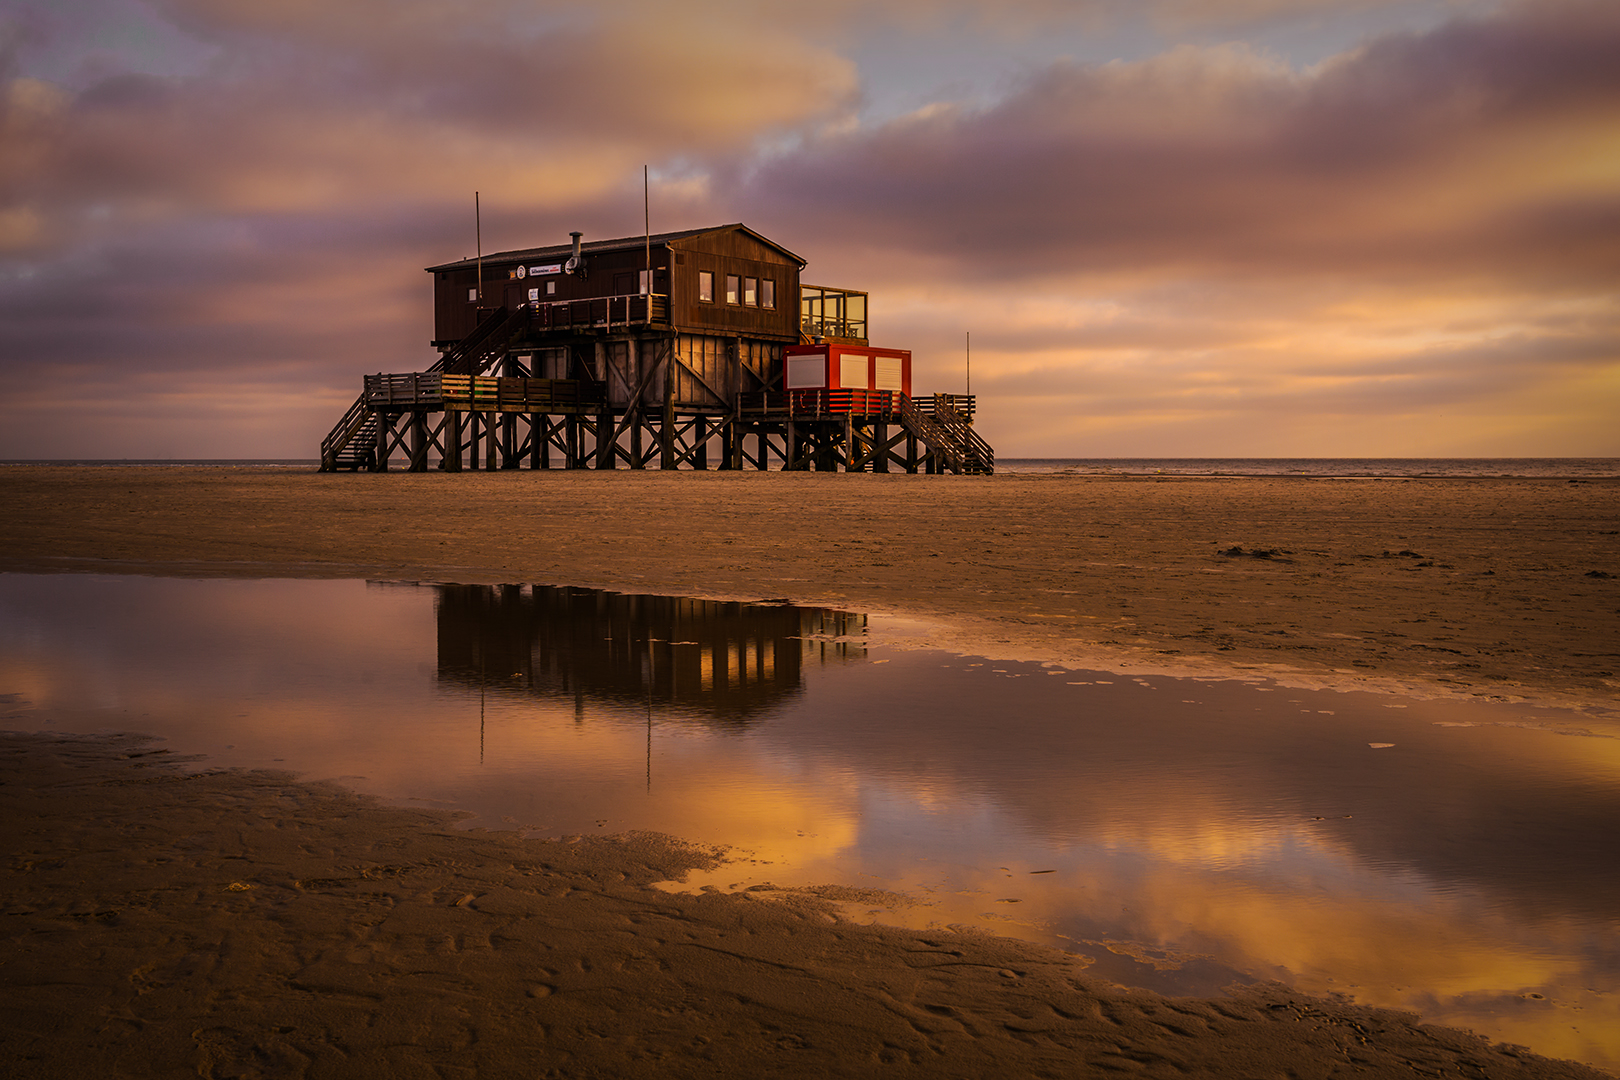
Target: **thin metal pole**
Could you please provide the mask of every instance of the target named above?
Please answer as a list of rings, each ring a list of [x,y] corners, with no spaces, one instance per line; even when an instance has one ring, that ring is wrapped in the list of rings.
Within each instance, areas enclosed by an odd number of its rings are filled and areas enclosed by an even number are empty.
[[[477,300],[480,305],[482,301],[482,269],[481,246],[481,218],[479,198],[479,192],[475,190],[475,239],[477,255]]]
[[[966,334],[966,394],[971,397],[971,333],[969,330]]]
[[[648,166],[644,164],[644,222],[646,269],[647,278],[645,291],[647,308],[647,321],[651,322],[651,298],[653,286],[652,270],[650,259],[650,200],[648,170]]]

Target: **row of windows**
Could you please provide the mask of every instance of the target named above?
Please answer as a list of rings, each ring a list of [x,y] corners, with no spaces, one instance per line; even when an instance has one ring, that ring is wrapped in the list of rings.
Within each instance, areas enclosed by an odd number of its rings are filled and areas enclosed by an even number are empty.
[[[768,309],[776,308],[776,282],[772,279],[727,274],[725,278],[725,304],[737,306],[756,306]],[[698,271],[698,289],[700,302],[711,303],[715,302],[715,274],[711,271]]]

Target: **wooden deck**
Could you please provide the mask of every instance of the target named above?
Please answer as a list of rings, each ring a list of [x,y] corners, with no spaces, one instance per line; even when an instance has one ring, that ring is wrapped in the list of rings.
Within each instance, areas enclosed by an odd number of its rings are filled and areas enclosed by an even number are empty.
[[[441,469],[583,468],[764,469],[991,474],[994,469],[994,451],[972,427],[975,400],[960,394],[914,399],[895,391],[803,390],[738,394],[734,409],[644,411],[612,408],[605,401],[601,384],[578,380],[456,375],[430,371],[365,376],[363,391],[321,446],[322,470],[386,471],[400,453],[411,471],[424,471],[433,457]]]

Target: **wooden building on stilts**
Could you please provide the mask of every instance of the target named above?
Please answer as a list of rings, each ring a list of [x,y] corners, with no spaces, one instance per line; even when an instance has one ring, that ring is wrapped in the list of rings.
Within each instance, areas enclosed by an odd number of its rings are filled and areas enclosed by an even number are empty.
[[[571,244],[498,253],[427,268],[434,281],[436,363],[419,372],[366,375],[361,394],[321,445],[321,470],[384,470],[403,460],[410,471],[537,468],[758,469],[991,473],[994,453],[973,428],[974,400],[962,394],[912,395],[909,352],[869,344],[865,292],[801,284],[802,258],[739,223],[718,227],[586,243],[574,232]]]

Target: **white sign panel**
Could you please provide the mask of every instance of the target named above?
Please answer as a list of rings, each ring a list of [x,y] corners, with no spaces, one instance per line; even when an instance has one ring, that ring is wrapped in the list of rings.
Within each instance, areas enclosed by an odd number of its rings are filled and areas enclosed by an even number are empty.
[[[561,263],[529,267],[528,274],[532,276],[536,276],[560,274],[563,268]]]

